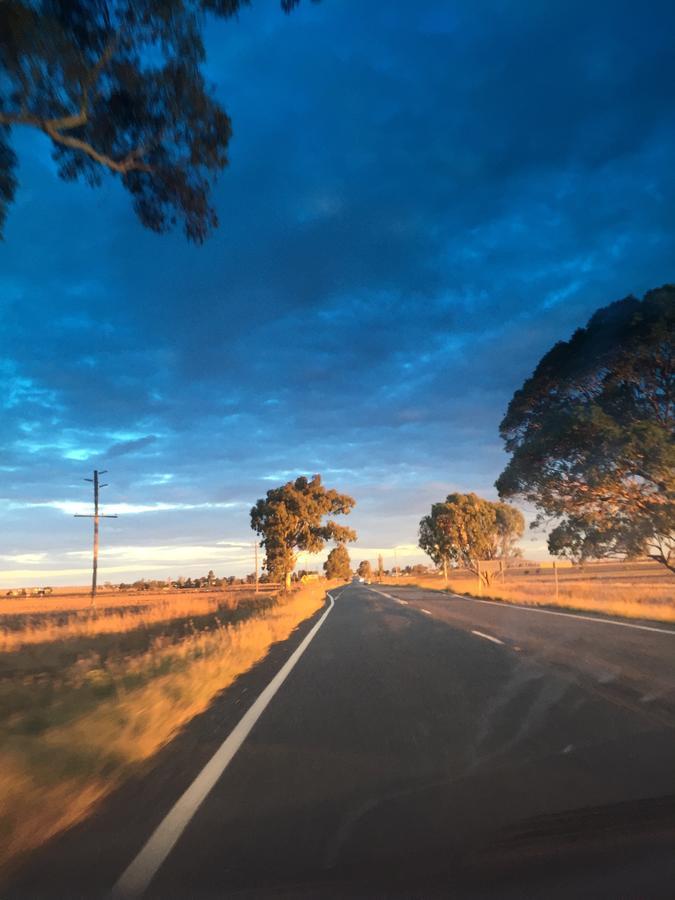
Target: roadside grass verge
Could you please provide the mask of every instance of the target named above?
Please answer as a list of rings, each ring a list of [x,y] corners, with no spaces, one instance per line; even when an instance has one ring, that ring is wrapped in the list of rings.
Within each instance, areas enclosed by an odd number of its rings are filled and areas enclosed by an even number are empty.
[[[503,584],[497,579],[479,594],[476,577],[454,577],[450,575],[446,586],[441,576],[425,578],[390,578],[385,581],[390,584],[412,585],[443,592],[455,593],[478,598],[525,605],[553,607],[631,619],[647,619],[660,622],[675,623],[675,578],[671,578],[672,584],[667,580],[632,584],[623,580],[601,579],[560,579],[557,599],[552,575],[540,578],[526,578],[508,577]]]
[[[296,626],[322,606],[328,584],[306,586],[288,596],[281,595],[275,605],[244,621],[188,634],[178,642],[155,640],[149,650],[133,655],[110,655],[104,663],[97,655],[83,657],[57,674],[3,679],[0,683],[0,794],[3,799],[3,811],[0,815],[0,872],[6,874],[20,858],[62,830],[77,822],[131,773],[136,772],[192,718],[206,709],[218,693],[265,657],[273,643],[287,639]]]

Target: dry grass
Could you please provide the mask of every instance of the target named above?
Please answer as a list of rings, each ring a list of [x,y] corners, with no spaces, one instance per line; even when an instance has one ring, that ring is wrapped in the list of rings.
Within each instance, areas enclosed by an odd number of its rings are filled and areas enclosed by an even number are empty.
[[[257,596],[250,589],[245,591],[227,591],[215,593],[141,594],[117,595],[114,605],[105,604],[96,609],[87,606],[75,608],[62,598],[57,598],[57,603],[53,603],[50,598],[31,598],[27,600],[11,600],[2,604],[0,615],[0,653],[12,652],[33,644],[50,643],[81,637],[124,633],[173,620],[205,616],[223,610],[232,610]],[[258,595],[262,597],[269,596],[269,592]],[[59,609],[59,600],[65,604]]]
[[[490,587],[479,592],[476,577],[464,572],[450,575],[447,588],[451,592],[529,605],[553,606],[628,618],[648,619],[664,622],[675,622],[675,578],[655,565],[646,569],[626,563],[623,568],[615,564],[611,566],[586,566],[582,569],[560,570],[557,598],[553,573],[549,570],[534,571],[531,575],[507,575],[503,583],[497,575]],[[442,576],[388,579],[388,583],[413,584],[436,590],[446,590]]]
[[[0,615],[36,615],[59,613],[105,614],[108,610],[125,609],[131,606],[150,606],[175,600],[202,599],[206,596],[216,596],[252,593],[253,587],[249,585],[234,585],[209,589],[135,590],[120,591],[100,588],[97,597],[97,605],[92,609],[89,588],[72,588],[56,589],[53,594],[45,597],[3,597],[4,589],[0,589]],[[260,584],[259,589],[261,593],[275,593],[280,587],[276,584]]]
[[[0,789],[4,810],[0,834],[0,869],[7,870],[11,863],[59,831],[84,817],[92,806],[152,756],[238,676],[263,659],[274,642],[286,639],[298,624],[322,606],[326,583],[304,587],[258,616],[238,624],[191,634],[177,644],[156,639],[149,651],[132,657],[112,658],[103,665],[97,657],[84,658],[55,677],[3,683],[0,762]]]

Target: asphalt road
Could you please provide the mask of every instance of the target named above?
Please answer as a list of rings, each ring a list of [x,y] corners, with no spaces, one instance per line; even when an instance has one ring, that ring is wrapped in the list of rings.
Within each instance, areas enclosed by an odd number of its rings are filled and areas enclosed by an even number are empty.
[[[156,872],[145,894],[148,898],[277,897],[672,897],[675,883],[675,630],[660,626],[626,627],[600,619],[560,615],[439,595],[417,589],[351,585],[336,592],[336,603]],[[318,617],[288,646],[276,647],[271,660],[226,695],[183,740],[180,767],[173,748],[146,785],[138,783],[114,800],[112,807],[51,846],[16,886],[14,896],[105,896],[175,802]]]

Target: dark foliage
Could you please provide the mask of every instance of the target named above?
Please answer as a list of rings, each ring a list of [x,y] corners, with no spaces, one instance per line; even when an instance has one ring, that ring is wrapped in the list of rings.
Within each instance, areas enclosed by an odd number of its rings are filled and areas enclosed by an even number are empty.
[[[12,129],[20,125],[37,128],[51,139],[60,175],[67,180],[83,180],[95,186],[105,170],[118,176],[131,197],[140,222],[157,233],[166,231],[180,221],[188,238],[201,243],[218,220],[209,198],[215,177],[228,164],[227,149],[232,133],[231,121],[205,82],[201,69],[205,54],[202,32],[207,14],[227,18],[234,17],[249,0],[1,0],[0,5],[0,229],[16,192],[16,157],[9,144]],[[300,0],[281,0],[281,7],[288,13]]]
[[[548,540],[551,552],[576,558],[648,555],[675,571],[675,365],[673,339],[675,332],[675,286],[666,286],[649,292],[642,301],[630,296],[597,311],[584,329],[578,329],[569,341],[557,343],[542,359],[531,378],[514,395],[500,429],[512,459],[496,483],[502,497],[522,496],[540,508],[539,524],[548,516],[557,523]]]

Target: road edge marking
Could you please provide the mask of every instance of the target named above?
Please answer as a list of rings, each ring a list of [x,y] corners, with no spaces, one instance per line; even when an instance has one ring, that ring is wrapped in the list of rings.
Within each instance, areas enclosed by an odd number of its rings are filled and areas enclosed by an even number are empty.
[[[392,600],[399,602],[404,602],[407,606],[407,601],[399,601],[399,598],[394,597],[391,595],[382,591],[380,591],[371,587],[367,587],[367,590],[378,595],[386,598]]]
[[[599,623],[610,624],[618,626],[675,636],[675,629],[662,628],[621,621],[595,616],[571,613],[512,603],[507,601],[489,600],[461,595],[453,593],[449,595],[458,599],[506,608],[517,609],[526,611],[572,618]]]
[[[588,621],[608,624],[640,630],[675,636],[675,629],[644,625],[636,623],[620,621],[599,616],[545,609],[539,607],[513,603],[506,601],[490,600],[452,593],[447,594],[457,599],[507,608],[573,618]],[[380,591],[370,588],[371,591],[382,596],[400,603],[407,603],[407,601],[402,601],[398,598]],[[426,589],[428,593],[434,589]]]
[[[331,604],[328,608],[237,724],[193,781],[176,802],[114,885],[110,896],[116,900],[130,900],[141,897],[181,836],[201,805],[224,772],[273,698],[281,687],[335,606],[333,594],[326,592]]]
[[[482,632],[477,630],[471,630],[471,634],[479,637],[499,645],[504,645],[503,641],[495,637]]]

